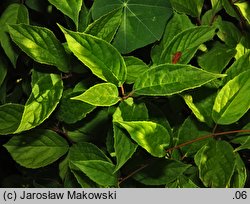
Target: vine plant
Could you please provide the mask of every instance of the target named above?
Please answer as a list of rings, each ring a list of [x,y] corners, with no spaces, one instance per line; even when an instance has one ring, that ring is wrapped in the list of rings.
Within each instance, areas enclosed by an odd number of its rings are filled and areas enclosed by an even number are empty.
[[[189,0],[93,0],[41,0],[1,0],[0,15],[0,131],[1,153],[0,182],[3,187],[172,187],[249,187],[250,147],[250,50],[249,28],[250,14],[250,2],[245,0]]]

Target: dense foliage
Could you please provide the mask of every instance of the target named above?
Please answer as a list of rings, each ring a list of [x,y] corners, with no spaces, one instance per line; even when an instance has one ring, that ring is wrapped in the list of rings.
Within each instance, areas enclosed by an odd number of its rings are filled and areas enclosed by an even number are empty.
[[[250,50],[250,2],[246,0],[128,0],[22,0],[0,0],[0,140],[1,144],[0,153],[0,187],[194,187],[250,187],[249,171],[250,163]]]

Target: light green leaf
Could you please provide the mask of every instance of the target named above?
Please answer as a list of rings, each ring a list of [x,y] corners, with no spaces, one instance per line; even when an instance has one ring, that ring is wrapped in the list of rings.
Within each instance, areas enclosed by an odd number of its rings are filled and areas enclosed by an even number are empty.
[[[56,133],[52,131],[48,130],[38,129],[12,137],[4,146],[9,152],[15,161],[21,165],[27,168],[38,168],[49,165],[58,159],[68,151],[68,145],[65,139],[64,139]]]
[[[3,135],[13,133],[18,127],[22,118],[24,107],[23,105],[15,104],[7,104],[0,106],[0,135]]]
[[[122,15],[122,9],[117,9],[110,12],[96,20],[86,28],[85,33],[90,34],[94,36],[96,36],[108,42],[111,42],[120,24]]]
[[[94,74],[105,81],[110,82],[118,86],[124,83],[126,79],[126,66],[124,61],[122,57],[118,51],[111,45],[107,42],[99,38],[83,33],[78,33],[71,31],[65,29],[60,26],[61,29],[64,33],[70,49],[78,59],[91,69]]]
[[[99,160],[103,161],[110,162],[109,158],[96,146],[94,144],[85,142],[79,142],[81,143],[74,144],[74,145],[70,147],[69,156],[69,161],[76,162],[82,161]]]
[[[62,95],[63,89],[63,84],[61,79],[59,75],[53,74],[43,74],[43,76],[34,84],[32,88],[32,92],[24,107],[24,110],[20,124],[18,128],[14,133],[19,133],[23,131],[31,129],[39,125],[46,119],[50,116],[50,115],[55,109]]]
[[[137,79],[140,74],[149,69],[149,68],[143,61],[138,58],[131,56],[128,56],[124,57],[124,58],[127,69],[127,76],[126,83],[130,84],[134,83],[136,79]]]
[[[172,5],[175,10],[181,13],[186,13],[184,14],[190,15],[194,17],[199,17],[201,13],[203,6],[204,0],[189,0],[187,4],[186,0],[170,0],[170,1]]]
[[[174,12],[174,14],[167,24],[165,29],[164,34],[159,44],[154,46],[151,51],[151,57],[154,63],[154,64],[158,64],[159,62],[160,57],[162,53],[176,35],[184,30],[189,28],[194,27],[194,26],[187,15],[183,14],[180,14],[176,12]]]
[[[199,87],[217,78],[225,76],[223,75],[210,73],[198,68],[189,65],[175,64],[164,64],[152,68],[142,74],[138,78],[135,82],[133,89],[135,93],[141,95],[162,96],[171,95],[182,92],[182,91]]]
[[[146,185],[162,185],[170,183],[177,179],[179,176],[183,175],[183,173],[192,165],[185,164],[181,162],[173,160],[161,160],[153,163],[149,164],[149,166],[140,171],[133,176],[134,179]]]
[[[114,123],[113,127],[114,137],[114,146],[115,154],[117,161],[116,167],[114,171],[116,172],[117,171],[130,159],[135,152],[138,146],[137,144],[133,143],[129,137],[129,135],[122,129],[116,125]]]
[[[198,58],[198,63],[200,66],[202,68],[207,71],[217,73],[222,73],[223,70],[231,60],[236,53],[236,50],[233,48],[228,47],[228,46],[218,42],[216,43],[215,43],[211,50],[202,55]],[[216,63],[213,62],[217,61],[216,62]]]
[[[199,138],[206,135],[211,134],[208,127],[201,123],[197,122],[194,118],[190,117],[188,117],[184,122],[181,127],[178,133],[178,140],[177,145],[180,144]],[[207,143],[210,139],[203,139],[205,140],[198,141],[191,144],[185,146],[181,148],[181,150],[184,154],[186,156],[193,156],[201,147]]]
[[[113,173],[115,168],[115,165],[111,163],[105,161],[97,160],[92,160],[90,161],[77,161],[71,162],[73,165],[74,166],[83,172],[92,180],[102,186],[107,187],[117,186],[118,180],[118,175],[117,173]]]
[[[87,90],[82,94],[78,96],[71,98],[73,100],[79,100],[85,102],[94,106],[110,106],[114,105],[120,100],[119,93],[117,88],[114,84],[110,83],[102,83],[95,85],[90,88]]]
[[[101,186],[98,185],[88,177],[83,172],[79,170],[71,170],[71,171],[75,178],[82,188],[97,188]],[[76,187],[74,186],[73,186],[74,188]]]
[[[49,0],[49,2],[53,5],[59,10],[66,15],[72,19],[78,29],[78,21],[79,13],[81,9],[83,0]]]
[[[122,127],[127,130],[133,140],[136,141],[138,145],[139,145],[147,151],[152,155],[156,157],[162,157],[166,155],[166,153],[165,148],[169,145],[170,141],[170,137],[168,132],[163,126],[153,122],[147,121],[140,121],[124,122],[118,121],[114,123],[118,124]]]
[[[178,62],[179,63],[185,64],[189,62],[193,57],[196,51],[201,44],[207,41],[212,39],[215,34],[215,27],[205,26],[197,26],[199,27],[194,27],[187,29],[176,35],[164,50],[161,55],[159,60],[159,64],[167,63],[171,63],[174,55],[178,52],[181,52],[182,54]]]
[[[235,122],[241,118],[248,110],[250,106],[250,98],[245,96],[249,95],[248,94],[250,90],[250,71],[245,71],[237,76],[231,80],[221,89],[216,98],[214,104],[213,109],[212,116],[215,122],[219,124],[231,124]]]
[[[222,188],[229,187],[229,184],[235,168],[235,156],[233,147],[227,142],[225,141],[219,141],[213,140],[208,143],[200,149],[197,153],[194,158],[195,162],[199,169],[199,176],[203,183],[206,187],[218,188]]]
[[[12,39],[25,53],[36,61],[43,64],[53,65],[57,67],[60,71],[67,72],[69,71],[69,64],[68,57],[63,47],[60,42],[50,30],[46,28],[42,27],[32,26],[24,24],[19,24],[17,25],[9,25],[9,32]]]
[[[69,124],[74,123],[84,118],[89,113],[95,109],[95,106],[93,106],[87,103],[77,100],[73,100],[69,99],[79,94],[79,92],[73,92],[69,90],[64,92],[62,99],[60,102],[58,110],[56,114],[59,121],[62,121]]]
[[[236,2],[235,4],[239,9],[242,15],[246,20],[248,23],[249,25],[250,23],[250,3],[249,1],[245,1],[243,2]]]
[[[0,18],[0,28],[1,26],[0,33],[0,42],[3,49],[14,67],[16,66],[16,62],[18,57],[20,53],[13,45],[9,36],[7,33],[8,29],[7,25],[10,24],[26,23],[27,25],[29,22],[29,17],[28,10],[23,4],[19,4],[13,3],[15,4],[10,4],[2,14]]]
[[[234,173],[231,180],[231,184],[230,187],[233,188],[244,188],[245,186],[245,184],[247,180],[247,172],[245,164],[241,158],[239,154],[236,154],[235,168]]]
[[[144,1],[146,0],[123,0],[119,1],[115,0],[95,0],[92,9],[92,15],[94,20],[115,9],[119,9],[119,8],[123,10],[123,15],[121,18],[121,24],[118,30],[114,40],[113,45],[122,53],[128,53],[138,48],[143,47],[155,41],[160,39],[163,33],[165,25],[167,21],[172,15],[172,11],[171,6],[168,0],[157,0],[159,1],[150,0]]]

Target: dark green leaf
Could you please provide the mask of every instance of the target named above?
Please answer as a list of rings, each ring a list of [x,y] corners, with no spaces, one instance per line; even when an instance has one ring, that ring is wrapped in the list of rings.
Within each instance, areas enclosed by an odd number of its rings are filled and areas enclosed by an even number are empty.
[[[64,139],[56,133],[54,131],[38,129],[12,137],[4,146],[9,152],[15,161],[21,165],[27,168],[38,168],[49,165],[58,159],[68,151],[68,145],[65,139]]]

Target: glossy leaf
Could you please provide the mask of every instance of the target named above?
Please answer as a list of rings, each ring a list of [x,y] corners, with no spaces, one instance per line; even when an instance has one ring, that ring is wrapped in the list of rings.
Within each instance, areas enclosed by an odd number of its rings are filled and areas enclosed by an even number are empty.
[[[208,187],[216,188],[220,187],[222,188],[229,187],[229,184],[234,171],[235,165],[235,155],[233,151],[233,149],[231,145],[225,141],[216,141],[214,140],[205,145],[205,146],[198,151],[194,158],[195,162],[199,169],[199,176],[205,186]]]
[[[191,166],[178,161],[172,160],[173,161],[166,160],[162,160],[154,163],[145,168],[134,175],[133,178],[138,181],[144,184],[149,185],[162,185],[170,183],[177,179],[180,176]]]
[[[200,26],[198,27],[194,27],[187,29],[176,35],[164,50],[161,55],[158,64],[171,63],[172,61],[173,55],[177,53],[177,52],[181,52],[182,54],[180,60],[177,62],[180,63],[185,64],[189,62],[193,57],[196,51],[201,44],[212,39],[215,34],[215,29],[214,27],[206,26]]]
[[[23,4],[19,4],[13,3],[14,4],[10,4],[2,14],[0,18],[0,28],[1,26],[0,35],[0,42],[3,49],[14,67],[16,66],[16,62],[18,57],[20,53],[13,45],[9,36],[7,33],[8,31],[8,24],[29,23],[29,15],[28,10]]]
[[[143,121],[123,122],[119,121],[115,123],[119,124],[122,127],[127,130],[133,140],[152,155],[156,157],[161,157],[165,156],[166,153],[165,148],[169,145],[170,139],[170,137],[168,131],[162,126],[156,123],[148,121]]]
[[[65,29],[61,27],[61,28],[64,33],[70,49],[78,59],[91,69],[94,74],[105,81],[113,83],[119,87],[125,81],[126,77],[126,68],[125,63],[122,57],[118,51],[111,45],[105,41],[99,38],[83,33],[78,33],[71,31]]]
[[[138,58],[131,56],[128,56],[124,57],[124,58],[127,69],[127,76],[126,83],[130,84],[134,83],[136,79],[137,79],[139,75],[145,71],[147,71],[149,68],[143,61]]]
[[[20,124],[20,120],[21,121],[24,109],[24,107],[23,105],[15,104],[9,104],[11,103],[0,106],[0,125],[1,123],[0,130],[0,135],[3,135],[13,133],[17,129]]]
[[[88,26],[84,32],[91,35],[96,36],[108,42],[111,42],[120,24],[122,15],[122,9],[118,9],[114,10],[101,17]]]
[[[117,88],[114,84],[108,83],[101,83],[92,87],[87,90],[82,94],[78,96],[71,98],[73,100],[79,100],[92,105],[95,106],[110,106],[115,104],[120,100],[119,93]]]
[[[50,115],[55,109],[62,95],[63,87],[62,81],[59,75],[53,74],[43,74],[43,76],[33,85],[32,89],[32,93],[26,103],[25,102],[24,110],[20,124],[18,128],[14,133],[19,133],[23,131],[31,129],[39,125],[46,119],[50,116]]]
[[[98,160],[91,160],[93,161],[87,160],[89,161],[76,161],[72,162],[73,165],[83,172],[92,180],[100,185],[104,186],[116,186],[118,182],[118,175],[117,173],[113,173],[115,168],[115,165],[109,162]]]
[[[170,0],[170,1],[172,5],[175,10],[181,13],[186,13],[184,14],[190,15],[194,17],[198,17],[200,16],[204,1],[205,0],[189,0],[188,4],[185,0]]]
[[[224,75],[210,73],[205,71],[189,65],[173,64],[164,64],[152,68],[140,75],[140,76],[136,81],[133,88],[136,94],[142,95],[161,96],[171,95],[182,92],[182,91],[199,87],[215,79],[223,76]]]
[[[50,0],[48,1],[55,6],[58,9],[73,20],[76,26],[77,28],[78,26],[78,22],[79,12],[80,12],[83,0]]]
[[[39,168],[45,166],[52,163],[58,159],[68,151],[68,145],[65,139],[64,139],[56,133],[52,131],[48,130],[38,129],[12,137],[4,146],[9,152],[15,161],[21,165],[27,168]]]
[[[215,122],[219,124],[231,124],[235,122],[241,118],[248,110],[250,106],[250,98],[245,96],[247,96],[250,89],[250,71],[245,71],[231,80],[221,89],[216,98],[214,103],[212,115]]]
[[[36,61],[43,64],[53,65],[57,67],[60,71],[67,72],[69,71],[69,66],[68,57],[63,47],[60,42],[50,30],[46,28],[42,27],[32,26],[24,24],[19,24],[17,25],[9,25],[9,32],[12,39],[25,53]]]
[[[69,99],[79,94],[79,92],[74,92],[68,91],[64,93],[61,102],[60,100],[59,108],[57,114],[57,118],[61,121],[63,121],[70,124],[73,123],[74,123],[84,118],[88,114],[95,109],[95,106],[93,106],[87,103],[77,100],[73,100]]]
[[[128,53],[138,48],[142,47],[160,39],[162,35],[164,30],[164,26],[167,21],[171,16],[172,12],[170,3],[166,0],[160,0],[156,1],[152,0],[132,0],[128,1],[124,0],[119,1],[115,0],[110,0],[106,1],[100,0],[95,0],[93,6],[92,15],[95,20],[107,13],[115,9],[119,8],[123,10],[123,15],[121,18],[121,23],[114,40],[113,45],[122,53]]]

